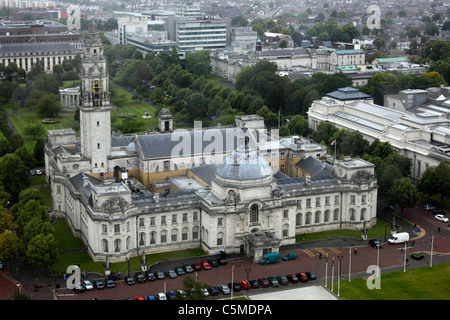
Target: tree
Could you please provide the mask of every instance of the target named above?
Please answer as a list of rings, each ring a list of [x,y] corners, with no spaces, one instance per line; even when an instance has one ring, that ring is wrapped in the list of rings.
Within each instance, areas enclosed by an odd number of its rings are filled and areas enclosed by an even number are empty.
[[[0,232],[0,260],[5,261],[5,260],[9,260],[15,256],[17,252],[17,237],[13,231],[7,229],[2,232]]]
[[[211,56],[209,50],[202,50],[196,52],[187,54],[186,60],[187,64],[186,67],[189,72],[195,76],[208,76],[211,71]]]
[[[295,115],[295,116],[291,118],[288,124],[289,131],[293,134],[302,136],[306,137],[307,136],[309,132],[308,121],[306,118],[301,115]],[[280,136],[281,134],[281,129],[280,131]]]
[[[182,300],[204,300],[205,297],[202,291],[202,289],[206,289],[207,285],[195,280],[193,277],[189,276],[185,276],[182,281],[183,285],[183,289],[186,295],[182,295],[178,293],[180,292],[175,292],[177,299]]]
[[[429,196],[440,195],[440,200],[442,203],[444,198],[448,198],[450,195],[450,166],[443,161],[441,161],[439,165],[435,167],[433,166],[428,167],[426,171],[423,173],[418,185],[418,189]]]
[[[35,121],[30,121],[26,127],[25,126],[24,132],[26,135],[33,136],[34,141],[35,140],[37,135],[38,136],[44,135],[45,131],[46,131],[42,123]]]
[[[49,234],[39,234],[29,241],[26,253],[24,257],[26,262],[27,263],[34,266],[44,266],[52,264],[59,260],[58,243],[53,234],[47,233]]]
[[[48,93],[41,96],[37,104],[38,112],[40,114],[47,117],[56,117],[62,109],[58,99],[56,95],[54,94]]]
[[[431,22],[426,25],[424,33],[427,35],[433,36],[439,34],[439,29],[436,24],[437,23]]]
[[[407,207],[411,207],[415,205],[419,199],[417,194],[415,191],[415,187],[407,177],[400,177],[402,178],[395,179],[389,191],[389,197],[392,203],[399,206],[401,209],[401,214],[403,214],[403,210]]]
[[[21,190],[26,189],[29,185],[28,174],[27,169],[21,159],[17,155],[13,154],[7,154],[0,158],[0,180],[3,184],[5,191],[11,194],[13,200],[18,198],[19,194]]]

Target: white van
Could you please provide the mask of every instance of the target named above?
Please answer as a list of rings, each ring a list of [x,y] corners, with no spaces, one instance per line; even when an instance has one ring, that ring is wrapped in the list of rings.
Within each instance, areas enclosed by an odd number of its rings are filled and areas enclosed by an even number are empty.
[[[388,241],[391,244],[397,244],[407,242],[409,241],[409,235],[407,232],[403,232],[401,233],[396,233],[392,235],[391,236]]]

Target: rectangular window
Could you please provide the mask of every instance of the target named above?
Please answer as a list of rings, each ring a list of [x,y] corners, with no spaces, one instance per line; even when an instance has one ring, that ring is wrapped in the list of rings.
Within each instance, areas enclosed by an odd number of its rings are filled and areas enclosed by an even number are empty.
[[[120,233],[120,224],[115,224],[114,227],[114,232],[117,233],[115,234]]]

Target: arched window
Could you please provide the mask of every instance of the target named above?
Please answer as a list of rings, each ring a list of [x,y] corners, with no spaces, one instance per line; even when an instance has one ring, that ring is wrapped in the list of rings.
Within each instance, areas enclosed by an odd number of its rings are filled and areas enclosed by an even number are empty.
[[[102,247],[104,252],[109,252],[108,245],[108,241],[105,239],[103,239],[102,242]]]
[[[289,236],[289,226],[290,225],[287,224],[283,225],[282,230],[282,236],[285,238]]]
[[[311,224],[311,217],[312,213],[311,212],[307,212],[306,214],[306,218],[305,223],[307,225]]]
[[[194,228],[193,226],[192,233],[192,239],[195,240],[199,238],[199,227],[195,226]]]
[[[315,216],[315,222],[316,224],[320,223],[320,221],[321,211],[316,211]]]
[[[221,232],[220,231],[217,235],[217,246],[221,246],[223,243],[223,233]]]
[[[171,234],[171,242],[177,242],[177,238],[178,230],[176,229],[172,229]]]
[[[185,226],[182,230],[182,241],[184,241],[188,240],[188,228],[186,227]]]
[[[145,233],[140,233],[139,236],[139,246],[144,246],[145,244]]]
[[[362,208],[364,209],[361,209],[361,213],[360,220],[363,221],[365,220],[366,213],[367,209],[366,208]]]
[[[120,239],[116,239],[114,242],[114,252],[120,252],[120,249],[121,243]]]
[[[350,221],[354,221],[355,219],[355,208],[354,210],[353,208],[349,210],[349,219]]]
[[[324,214],[324,222],[329,222],[330,216],[330,210],[326,210]]]
[[[162,243],[166,243],[167,241],[167,232],[168,231],[164,230],[162,231],[161,232],[161,238],[160,242]]]
[[[338,221],[339,219],[339,209],[335,209],[334,212],[333,217],[333,221]]]
[[[302,215],[301,213],[297,213],[296,216],[296,226],[301,226],[302,224]]]
[[[151,246],[152,244],[156,244],[156,237],[157,235],[155,231],[154,231],[150,233],[150,242]]]
[[[254,204],[250,207],[250,223],[257,223],[259,220],[259,209],[258,205]]]

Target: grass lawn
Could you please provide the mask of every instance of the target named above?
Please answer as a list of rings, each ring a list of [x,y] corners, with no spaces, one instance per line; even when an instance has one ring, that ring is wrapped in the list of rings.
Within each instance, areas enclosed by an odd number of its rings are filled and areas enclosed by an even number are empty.
[[[136,119],[142,123],[142,127],[153,127],[157,128],[158,124],[158,120],[156,114],[156,109],[148,104],[130,104],[113,111],[111,115],[111,126],[113,130],[121,127],[124,118],[120,118],[119,115],[125,113],[132,113],[136,114]],[[146,119],[142,118],[142,117],[147,111],[151,117]],[[151,128],[139,130],[141,131],[145,131]]]
[[[58,241],[60,254],[60,261],[52,265],[51,267],[54,274],[65,273],[69,265],[79,264],[82,270],[96,272],[104,274],[104,262],[94,262],[84,248],[84,243],[78,238],[74,237],[67,223],[64,219],[59,219],[53,226]],[[153,264],[159,261],[171,260],[204,255],[207,254],[201,249],[192,249],[188,250],[148,254],[146,253],[147,265]],[[124,273],[128,271],[128,262],[111,263],[111,271]],[[130,272],[135,272],[141,270],[140,260],[143,256],[138,256],[130,259]]]
[[[368,289],[366,279],[360,278],[350,281],[340,281],[340,297],[345,300],[450,300],[450,291],[447,284],[450,283],[450,264],[441,264],[428,267],[430,266],[406,270],[406,272],[400,271],[382,274],[380,278],[380,289]],[[337,284],[335,281],[334,286],[334,291],[337,295]]]
[[[352,238],[361,239],[361,230],[342,229],[333,230],[320,232],[315,232],[303,234],[296,234],[296,242],[319,240],[330,238],[343,237],[348,237]],[[385,233],[385,229],[384,220],[377,219],[377,224],[368,230],[367,233],[368,238],[377,238],[384,237]],[[386,233],[389,237],[390,233],[390,225],[386,225]]]

